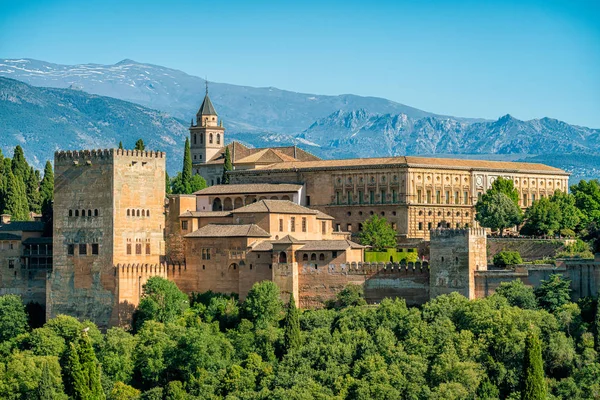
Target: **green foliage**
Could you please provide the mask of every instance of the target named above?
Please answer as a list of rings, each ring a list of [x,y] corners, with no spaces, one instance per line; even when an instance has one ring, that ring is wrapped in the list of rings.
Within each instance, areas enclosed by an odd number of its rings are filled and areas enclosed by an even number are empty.
[[[204,189],[207,185],[205,180],[199,175],[193,175],[192,170],[192,163],[189,139],[190,138],[186,138],[182,171],[175,176],[170,183],[171,192],[174,194],[191,194],[199,190]]]
[[[182,181],[186,184],[189,182],[192,176],[192,162],[191,155],[189,138],[186,138],[184,149],[184,155],[182,173]]]
[[[348,307],[366,305],[366,302],[364,298],[364,291],[362,285],[349,284],[341,291],[336,295],[336,301],[328,303],[328,308],[341,309]]]
[[[288,353],[301,347],[301,338],[299,318],[298,310],[296,307],[295,300],[293,294],[290,294],[290,298],[286,308],[286,315],[284,321],[284,349],[286,353]]]
[[[130,383],[133,376],[134,368],[133,354],[136,344],[136,340],[134,336],[120,328],[111,328],[106,333],[101,343],[98,358],[102,366],[102,372],[107,375],[110,380],[114,382],[121,382],[124,384]]]
[[[122,150],[124,149],[122,141],[119,141],[118,148],[118,149]]]
[[[20,297],[15,295],[5,295],[0,297],[0,342],[6,341],[15,338],[19,335],[26,332],[28,328],[28,320],[24,305],[23,304]]]
[[[12,215],[12,220],[19,221],[25,221],[29,220],[29,205],[27,200],[26,189],[25,185],[21,176],[17,175],[10,171],[8,171],[6,190],[3,213]]]
[[[521,280],[515,280],[511,282],[502,282],[498,288],[497,288],[495,293],[506,298],[510,305],[519,307],[525,309],[537,309],[537,302],[533,288],[525,285]]]
[[[396,233],[395,231],[385,218],[374,215],[364,222],[362,230],[359,234],[360,243],[366,246],[371,246],[376,251],[382,251],[386,248],[396,247]]]
[[[171,180],[168,173],[165,170],[165,192],[166,194],[170,194],[172,193]]]
[[[551,274],[548,280],[542,280],[540,286],[535,289],[535,294],[538,300],[538,304],[543,308],[551,312],[554,312],[564,305],[570,302],[570,281],[557,274]]]
[[[12,157],[11,167],[12,173],[16,176],[21,177],[22,181],[26,181],[29,176],[30,169],[28,164],[25,158],[23,150],[21,146],[17,145],[14,150],[13,159]]]
[[[183,315],[184,311],[189,307],[188,297],[179,289],[175,283],[166,279],[159,277],[151,277],[143,286],[143,293],[137,310],[134,316],[134,323],[136,330],[140,329],[144,322],[151,319],[162,323],[173,322]]]
[[[135,150],[142,151],[146,150],[145,149],[145,145],[144,142],[141,138],[137,140],[135,144]]]
[[[25,182],[26,190],[26,195],[28,203],[28,210],[37,213],[41,213],[41,198],[39,188],[40,183],[37,178],[36,171],[31,167],[30,171],[27,178]]]
[[[524,400],[547,400],[547,391],[544,376],[544,372],[541,347],[540,341],[536,334],[531,329],[527,336],[525,347],[523,366],[523,385],[521,397]]]
[[[122,382],[116,382],[113,387],[108,396],[108,400],[137,400],[140,398],[141,392],[133,387],[127,385]]]
[[[560,230],[561,226],[562,214],[559,204],[555,202],[551,202],[549,198],[542,198],[533,202],[533,204],[526,210],[525,217],[526,222],[522,229],[522,232],[535,235],[553,235]]]
[[[279,297],[279,287],[271,281],[262,281],[254,284],[248,293],[243,305],[243,315],[257,326],[264,327],[271,325],[279,321],[282,308],[282,303]]]
[[[223,170],[221,182],[223,184],[229,184],[229,175],[226,173],[233,170],[233,169],[230,151],[229,152],[229,147],[226,147],[225,151],[224,160]]]
[[[403,261],[407,262],[416,262],[418,259],[418,253],[412,249],[413,251],[409,252],[403,251],[399,251],[393,248],[387,248],[382,251],[364,251],[365,262],[390,262],[390,258],[394,262],[399,262]]]
[[[520,224],[522,220],[522,212],[518,205],[514,202],[512,198],[502,192],[489,190],[482,197],[476,204],[476,219],[482,227],[490,228],[495,231],[499,231],[501,237],[505,229]],[[495,184],[500,178],[494,182]]]
[[[582,180],[576,185],[571,186],[571,191],[575,199],[575,204],[582,214],[582,222],[584,226],[594,222],[599,225],[600,221],[600,181],[597,179],[588,181]]]
[[[492,195],[498,193],[502,193],[511,199],[515,205],[519,206],[519,194],[518,190],[514,187],[514,183],[511,179],[507,179],[500,177],[493,182],[491,188],[485,194]]]
[[[512,265],[522,264],[523,261],[518,251],[510,251],[504,250],[494,255],[493,259],[493,263],[495,267],[502,268]]]

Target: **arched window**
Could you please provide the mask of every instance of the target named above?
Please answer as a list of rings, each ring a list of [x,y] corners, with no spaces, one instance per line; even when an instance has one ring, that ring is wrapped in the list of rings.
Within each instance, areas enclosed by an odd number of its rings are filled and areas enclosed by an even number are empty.
[[[216,137],[216,144],[220,144],[220,134],[217,134]]]
[[[214,134],[210,133],[209,138],[209,143],[212,144],[213,142],[213,135]]]
[[[94,216],[97,217],[99,216],[99,211],[100,210],[96,209],[94,211]]]
[[[221,211],[223,210],[222,203],[220,199],[221,198],[216,198],[213,200],[212,211]]]
[[[150,210],[147,210],[146,212],[146,216],[149,217],[150,217]]]
[[[130,216],[131,214],[131,210],[129,209],[127,209],[127,216]]]
[[[200,144],[203,144],[203,135],[200,135]]]
[[[323,261],[325,260],[325,256],[324,253],[320,253],[319,256],[319,261]]]
[[[75,210],[75,217],[78,217],[79,215],[79,210]]]
[[[138,208],[137,213],[137,217],[140,217],[140,211]]]
[[[230,268],[234,270],[238,269],[237,268],[237,264],[234,263],[230,265]]]
[[[287,254],[283,251],[279,253],[279,263],[287,263]]]
[[[69,217],[72,217],[73,215],[73,210],[69,210]]]
[[[197,144],[197,136],[195,133],[193,136],[193,144]]]
[[[306,254],[303,254],[302,260],[304,261],[308,261],[308,254],[304,253]]]
[[[84,217],[85,217],[86,213],[85,215],[85,210],[81,210],[81,216]]]
[[[141,211],[142,215],[141,213],[142,217],[145,217],[145,210],[143,210]]]
[[[316,261],[317,258],[316,253],[312,253],[311,256],[311,261]]]
[[[90,208],[88,211],[88,217],[91,217],[92,215],[92,211]]]

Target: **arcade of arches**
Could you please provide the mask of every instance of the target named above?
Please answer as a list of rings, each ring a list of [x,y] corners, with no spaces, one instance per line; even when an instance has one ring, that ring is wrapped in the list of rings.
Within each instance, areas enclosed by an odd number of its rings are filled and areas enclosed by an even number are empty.
[[[241,196],[233,197],[230,196],[226,197],[215,197],[212,201],[212,211],[229,211],[243,207],[261,200],[285,200],[289,201],[292,199],[287,194],[282,196],[251,196],[239,197]]]

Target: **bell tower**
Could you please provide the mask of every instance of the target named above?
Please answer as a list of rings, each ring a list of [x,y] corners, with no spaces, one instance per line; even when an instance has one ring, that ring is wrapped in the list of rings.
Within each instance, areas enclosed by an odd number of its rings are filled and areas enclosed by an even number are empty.
[[[206,81],[206,93],[203,101],[196,115],[196,124],[192,118],[190,129],[190,147],[194,174],[198,174],[200,165],[204,164],[215,156],[224,146],[224,129],[221,121],[219,120],[218,115],[209,97],[208,88],[208,81]]]

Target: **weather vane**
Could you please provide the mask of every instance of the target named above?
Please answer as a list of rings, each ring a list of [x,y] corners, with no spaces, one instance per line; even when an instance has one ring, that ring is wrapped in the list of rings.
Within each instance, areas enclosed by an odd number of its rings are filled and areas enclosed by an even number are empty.
[[[206,75],[205,77],[206,93],[207,96],[208,94],[208,81]]]

